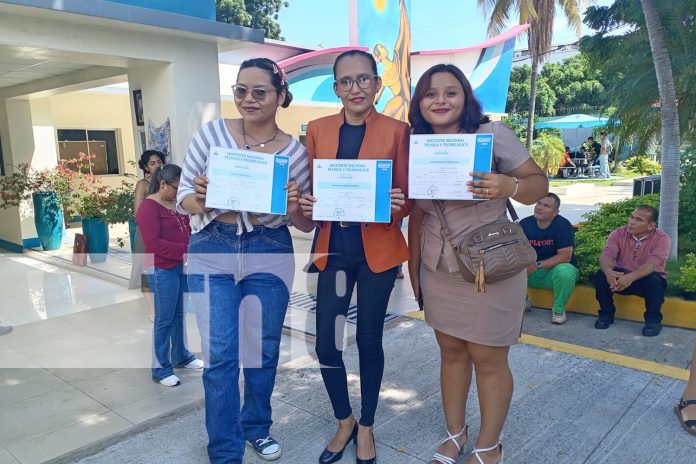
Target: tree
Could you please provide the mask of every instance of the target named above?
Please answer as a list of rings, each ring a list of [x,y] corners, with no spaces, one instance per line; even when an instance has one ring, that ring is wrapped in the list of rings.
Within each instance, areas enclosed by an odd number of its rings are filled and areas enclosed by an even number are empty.
[[[280,0],[216,0],[216,18],[218,22],[250,27],[263,30],[266,38],[285,40],[280,35],[281,31],[280,26],[277,21],[279,12],[282,7],[289,7],[289,2]]]
[[[640,0],[645,18],[649,40],[653,58],[660,97],[662,145],[662,175],[661,184],[659,226],[672,238],[672,248],[669,256],[675,260],[677,256],[678,234],[680,144],[680,129],[677,108],[677,99],[669,52],[661,19],[654,0]]]
[[[583,37],[580,42],[580,50],[589,60],[592,67],[603,69],[603,75],[612,77],[605,80],[606,92],[606,105],[615,108],[613,117],[621,123],[611,130],[625,140],[638,139],[638,152],[645,153],[647,148],[659,139],[661,130],[660,98],[656,73],[647,32],[647,28],[640,0],[617,0],[609,7],[589,7],[585,15],[584,22],[597,32],[592,36]],[[670,33],[665,37],[670,57],[675,87],[681,139],[694,141],[695,127],[696,88],[693,84],[696,72],[696,28],[693,21],[696,16],[696,0],[665,0],[660,3],[660,16]]]
[[[526,117],[529,107],[530,95],[531,67],[528,65],[513,67],[511,74],[506,107],[506,112]],[[558,100],[554,91],[546,80],[542,79],[537,81],[536,104],[535,102],[536,113],[540,116],[552,116],[556,114],[554,106]]]
[[[660,225],[672,238],[672,257],[676,256],[678,248],[678,227],[681,234],[690,233],[689,216],[678,221],[677,206],[679,202],[679,152],[681,139],[694,141],[695,126],[696,88],[693,84],[696,73],[696,0],[663,0],[645,5],[639,0],[617,0],[609,7],[589,8],[583,21],[598,32],[594,36],[583,38],[581,48],[593,62],[604,67],[605,75],[612,75],[612,80],[607,89],[609,103],[616,107],[615,117],[622,122],[616,131],[625,138],[638,135],[640,152],[655,138],[661,137],[662,176],[660,213]],[[694,200],[684,197],[681,202],[683,207]],[[657,19],[659,32],[651,30]],[[625,30],[624,34],[617,34],[616,30]],[[648,16],[652,24],[648,25]]]
[[[529,24],[531,28],[527,31],[528,47],[532,60],[530,86],[530,95],[529,114],[527,132],[527,148],[531,147],[533,139],[533,134],[538,72],[539,67],[543,62],[551,47],[553,32],[554,18],[557,5],[562,8],[569,24],[576,29],[578,37],[581,33],[580,10],[587,0],[516,0],[477,0],[478,5],[485,10],[492,7],[488,31],[489,35],[495,35],[500,33],[504,27],[507,27],[510,16],[514,14],[518,16],[520,24]]]

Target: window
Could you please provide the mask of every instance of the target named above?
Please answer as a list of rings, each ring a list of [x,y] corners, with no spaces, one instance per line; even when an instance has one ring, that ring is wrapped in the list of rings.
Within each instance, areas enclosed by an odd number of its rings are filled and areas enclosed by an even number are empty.
[[[98,175],[115,174],[119,174],[118,150],[116,140],[116,131],[110,130],[61,129],[57,129],[57,134],[60,160],[67,160],[77,158],[80,152],[96,156],[93,160],[92,173]]]

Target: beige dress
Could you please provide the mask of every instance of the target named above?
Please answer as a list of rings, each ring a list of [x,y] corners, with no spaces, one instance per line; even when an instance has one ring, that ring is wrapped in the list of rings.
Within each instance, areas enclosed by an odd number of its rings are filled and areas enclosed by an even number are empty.
[[[461,339],[488,346],[509,346],[517,343],[521,328],[527,284],[527,274],[523,271],[510,279],[494,284],[486,283],[486,293],[478,293],[472,283],[465,282],[461,277],[454,253],[449,243],[443,243],[440,225],[433,203],[428,200],[417,200],[417,204],[426,212],[421,227],[421,260],[420,281],[425,304],[425,321],[436,330]],[[478,201],[445,201],[445,217],[452,234],[456,237],[467,233],[480,225],[504,218],[506,214],[506,199]],[[531,157],[514,133],[501,122],[482,124],[477,133],[493,133],[493,171],[503,173],[514,171]]]

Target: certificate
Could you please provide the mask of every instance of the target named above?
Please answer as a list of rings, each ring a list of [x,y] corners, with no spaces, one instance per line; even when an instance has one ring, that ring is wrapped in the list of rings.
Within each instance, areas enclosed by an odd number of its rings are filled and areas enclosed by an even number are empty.
[[[392,177],[392,160],[349,160],[315,159],[313,166],[313,195],[317,200],[313,207],[313,219],[321,221],[374,222],[387,223],[391,221],[391,204],[390,193]]]
[[[472,180],[471,172],[491,172],[492,159],[493,133],[484,134],[442,134],[410,135],[409,170],[409,198],[418,199],[465,200],[479,199],[468,191],[467,182]]]
[[[218,147],[211,147],[208,162],[208,175],[209,183],[207,187],[205,207],[211,208],[282,215],[286,214],[287,200],[287,193],[285,189],[289,176],[289,158],[286,156],[261,153],[251,151]]]

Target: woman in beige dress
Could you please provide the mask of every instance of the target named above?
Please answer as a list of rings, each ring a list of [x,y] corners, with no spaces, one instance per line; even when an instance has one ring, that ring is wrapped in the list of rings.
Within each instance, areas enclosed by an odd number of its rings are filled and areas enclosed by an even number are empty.
[[[513,379],[508,364],[508,348],[517,342],[523,317],[527,277],[524,270],[513,277],[495,284],[486,284],[485,292],[477,292],[475,285],[462,279],[451,245],[442,240],[440,224],[432,200],[416,200],[409,222],[409,243],[412,258],[409,262],[410,277],[416,297],[423,296],[426,322],[434,329],[441,354],[441,387],[447,434],[432,459],[433,464],[455,464],[469,437],[465,419],[466,405],[473,371],[475,369],[481,415],[480,432],[466,464],[501,463],[503,455],[500,437],[512,397]],[[409,113],[413,134],[494,133],[492,173],[472,173],[480,179],[468,183],[470,191],[486,201],[444,201],[444,212],[447,223],[454,236],[460,236],[479,226],[506,217],[506,199],[511,198],[526,204],[533,204],[548,192],[548,181],[514,133],[501,122],[491,122],[485,117],[466,77],[455,65],[435,65],[424,73],[416,87]]]

